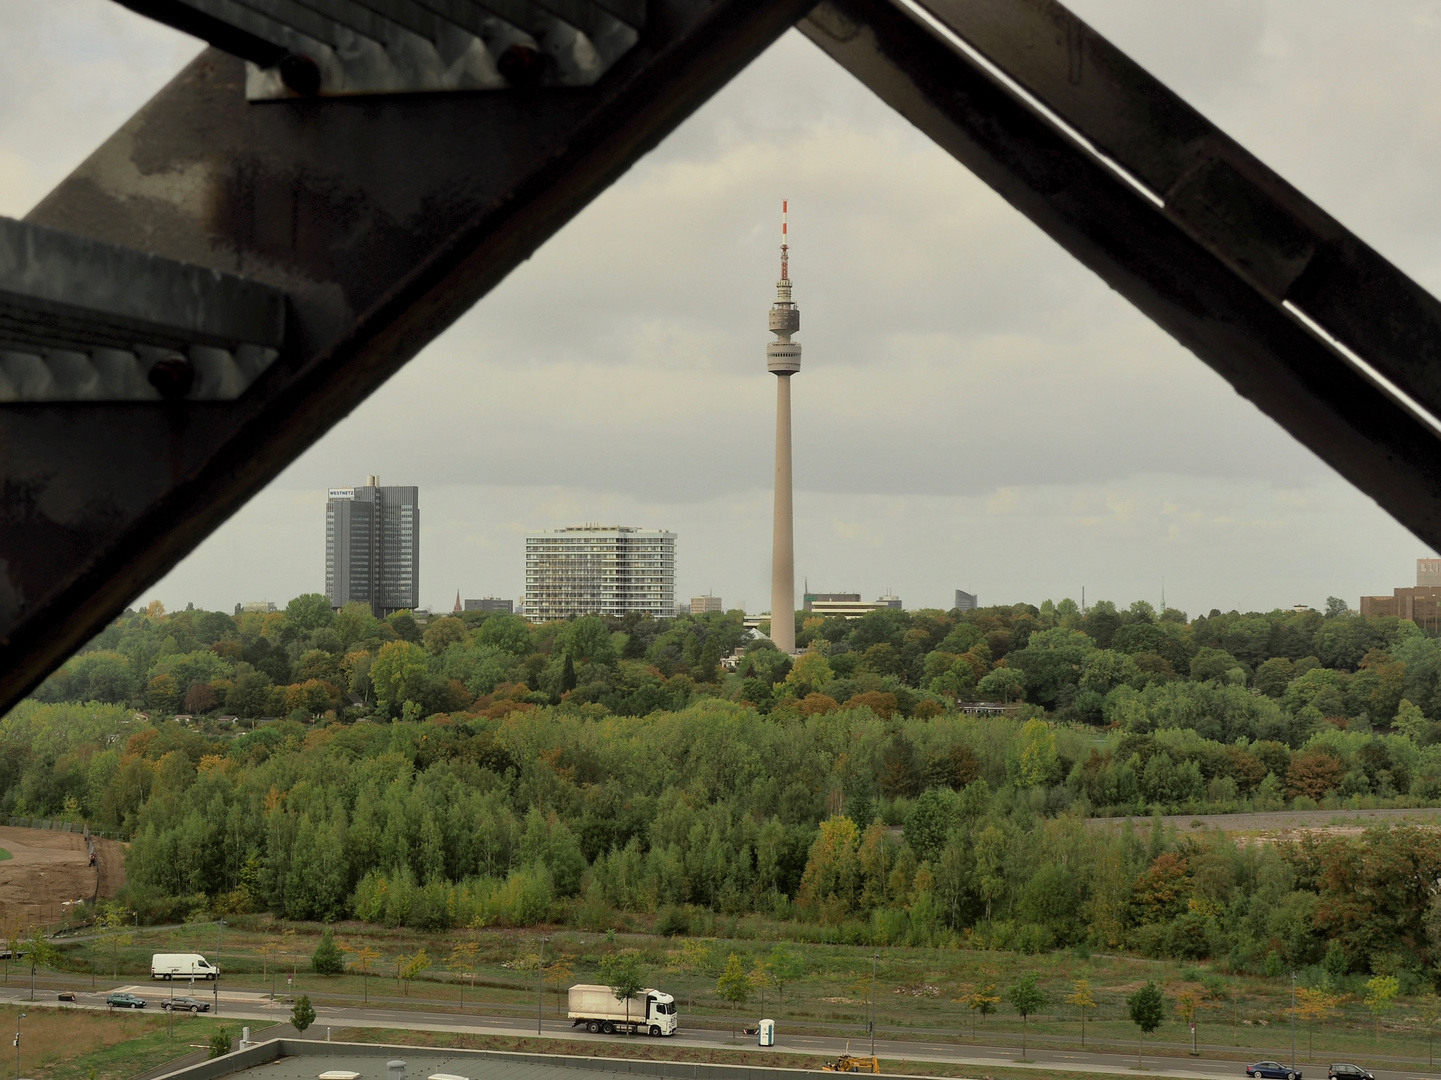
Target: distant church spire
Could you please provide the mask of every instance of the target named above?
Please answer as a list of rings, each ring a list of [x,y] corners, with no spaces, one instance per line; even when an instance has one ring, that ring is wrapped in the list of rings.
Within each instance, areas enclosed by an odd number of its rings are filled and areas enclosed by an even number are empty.
[[[458,614],[462,612],[462,606],[459,589],[458,589],[453,611],[453,613]]]

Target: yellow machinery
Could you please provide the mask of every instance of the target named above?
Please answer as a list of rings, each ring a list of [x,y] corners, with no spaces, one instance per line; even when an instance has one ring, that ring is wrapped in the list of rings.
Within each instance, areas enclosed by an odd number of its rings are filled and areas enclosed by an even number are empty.
[[[833,1062],[826,1063],[822,1067],[823,1071],[853,1073],[880,1073],[878,1059],[873,1056],[859,1056],[851,1055],[847,1045],[847,1051],[841,1055]]]

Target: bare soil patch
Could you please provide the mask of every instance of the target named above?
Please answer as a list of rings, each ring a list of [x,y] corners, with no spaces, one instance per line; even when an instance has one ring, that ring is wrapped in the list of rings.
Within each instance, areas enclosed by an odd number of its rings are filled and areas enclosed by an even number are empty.
[[[48,925],[61,921],[66,901],[112,898],[124,883],[124,846],[116,841],[96,840],[97,866],[90,866],[84,835],[40,829],[0,827],[0,843],[13,857],[0,862],[0,926]]]

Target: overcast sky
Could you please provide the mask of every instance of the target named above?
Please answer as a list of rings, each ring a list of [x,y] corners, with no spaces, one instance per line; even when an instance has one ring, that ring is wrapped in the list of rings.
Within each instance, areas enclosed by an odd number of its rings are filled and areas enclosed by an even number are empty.
[[[788,35],[141,599],[218,608],[323,589],[324,489],[365,481],[421,486],[423,602],[448,609],[456,598],[521,593],[525,531],[590,521],[667,528],[678,532],[678,597],[710,591],[754,612],[768,607],[775,380],[765,372],[766,313],[775,291],[779,200],[791,200],[792,275],[803,319],[804,368],[794,381],[797,589],[899,593],[907,607],[950,606],[956,587],[978,592],[983,602],[1144,598],[1197,612],[1324,603],[1413,583],[1414,559],[1431,552],[796,33]],[[1441,3],[1392,0],[1072,0],[1077,12],[1433,292],[1441,294]],[[104,0],[3,0],[0,20],[0,214],[20,216],[195,54],[199,44]]]

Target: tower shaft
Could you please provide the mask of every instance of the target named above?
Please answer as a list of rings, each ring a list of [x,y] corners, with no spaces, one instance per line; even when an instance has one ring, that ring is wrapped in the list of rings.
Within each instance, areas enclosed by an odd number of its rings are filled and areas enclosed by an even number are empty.
[[[777,379],[776,457],[775,463],[771,616],[771,639],[778,649],[787,654],[795,653],[794,558],[791,414],[791,377],[800,370],[802,348],[791,336],[800,330],[800,314],[792,294],[793,285],[788,272],[788,246],[787,203],[783,201],[783,211],[780,278],[777,282],[777,296],[769,314],[769,328],[777,340],[767,345],[767,368]]]
[[[776,443],[774,497],[772,589],[771,606],[771,637],[778,650],[787,653],[795,653],[794,596],[794,555],[790,376],[777,378]]]

